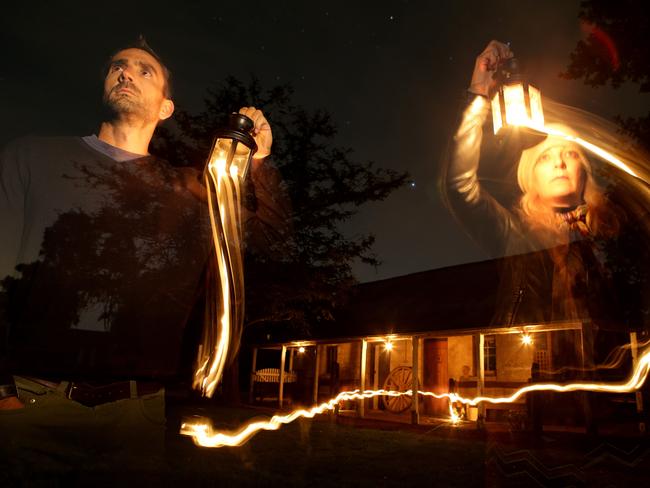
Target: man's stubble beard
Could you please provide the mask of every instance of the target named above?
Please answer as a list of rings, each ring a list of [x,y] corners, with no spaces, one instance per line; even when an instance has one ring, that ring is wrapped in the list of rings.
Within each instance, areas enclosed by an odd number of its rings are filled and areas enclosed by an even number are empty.
[[[116,88],[102,97],[102,105],[104,114],[104,118],[108,121],[115,121],[123,119],[138,119],[147,122],[155,119],[149,112],[143,102],[139,99],[115,93],[118,88]]]

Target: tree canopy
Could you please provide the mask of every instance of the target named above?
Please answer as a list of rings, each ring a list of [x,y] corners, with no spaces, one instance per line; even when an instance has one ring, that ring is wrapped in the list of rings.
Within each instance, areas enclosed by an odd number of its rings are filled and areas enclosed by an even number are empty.
[[[374,237],[368,234],[352,237],[342,234],[339,225],[354,215],[363,203],[385,199],[390,193],[405,183],[407,174],[377,167],[371,162],[354,161],[352,149],[337,146],[335,140],[337,130],[331,114],[324,110],[309,110],[295,105],[292,100],[293,90],[289,84],[264,89],[254,76],[248,83],[230,77],[208,91],[203,111],[193,114],[177,109],[173,128],[160,127],[154,143],[155,152],[176,164],[202,167],[209,152],[215,128],[222,124],[228,114],[244,106],[254,106],[262,109],[272,126],[274,136],[273,153],[248,180],[245,202],[248,211],[245,271],[246,287],[246,324],[282,324],[308,332],[311,327],[326,324],[336,303],[355,282],[351,268],[352,263],[358,259],[370,265],[378,265],[379,261],[372,251]]]
[[[582,79],[587,84],[594,87],[609,85],[615,88],[628,81],[637,84],[641,93],[650,93],[650,19],[646,3],[641,0],[625,0],[614,2],[607,0],[582,0],[579,17],[587,34],[586,39],[579,41],[570,57],[570,62],[566,71],[562,76],[569,79]],[[647,148],[650,148],[650,112],[648,115],[636,118],[630,117],[619,117],[618,121],[625,132],[636,139]]]

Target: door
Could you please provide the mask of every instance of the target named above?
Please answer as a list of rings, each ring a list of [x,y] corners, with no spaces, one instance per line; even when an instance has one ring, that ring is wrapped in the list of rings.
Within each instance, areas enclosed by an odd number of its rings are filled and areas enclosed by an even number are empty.
[[[447,339],[425,339],[423,346],[423,389],[427,391],[431,391],[438,394],[447,392],[449,388],[448,367],[448,348]],[[431,397],[424,397],[424,413],[432,415],[448,416],[449,410],[447,398],[439,399]]]
[[[383,389],[390,372],[391,355],[390,351],[386,350],[384,343],[374,343],[372,349],[373,378],[373,389]],[[384,408],[383,402],[380,402],[380,397],[376,396],[373,400],[373,408]]]

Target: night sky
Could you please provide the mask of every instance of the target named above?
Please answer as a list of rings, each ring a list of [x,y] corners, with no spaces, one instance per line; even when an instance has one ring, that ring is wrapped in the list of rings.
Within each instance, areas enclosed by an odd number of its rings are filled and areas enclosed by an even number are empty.
[[[358,216],[344,226],[349,234],[373,232],[377,238],[375,251],[384,264],[376,270],[359,264],[354,273],[363,282],[486,258],[442,208],[435,177],[476,57],[491,38],[509,42],[526,67],[528,76],[547,97],[609,117],[617,114],[635,116],[648,113],[650,95],[640,96],[631,85],[618,90],[589,88],[580,83],[558,78],[582,33],[578,19],[579,1],[390,1],[356,2],[347,1],[318,2],[278,1],[219,2],[215,1],[164,2],[102,2],[98,7],[89,2],[34,2],[4,8],[0,21],[0,145],[23,134],[84,135],[96,132],[101,86],[101,65],[110,53],[142,32],[174,72],[177,107],[198,111],[207,88],[231,74],[244,80],[253,72],[265,86],[287,82],[295,86],[295,102],[306,107],[328,109],[340,129],[336,143],[353,148],[355,160],[371,160],[383,167],[409,171],[414,182],[380,203],[364,206]]]

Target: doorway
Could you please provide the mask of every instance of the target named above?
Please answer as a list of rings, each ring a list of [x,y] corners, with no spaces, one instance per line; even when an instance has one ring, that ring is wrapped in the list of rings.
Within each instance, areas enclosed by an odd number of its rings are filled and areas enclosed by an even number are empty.
[[[430,391],[439,394],[447,392],[449,388],[448,367],[448,343],[446,338],[442,339],[425,339],[423,346],[423,390]],[[440,415],[444,416],[448,415],[448,401],[446,398],[438,399],[431,397],[424,397],[424,413],[437,416]]]

